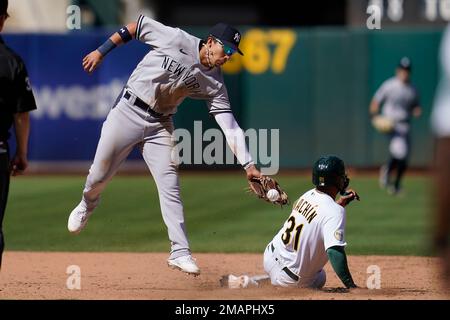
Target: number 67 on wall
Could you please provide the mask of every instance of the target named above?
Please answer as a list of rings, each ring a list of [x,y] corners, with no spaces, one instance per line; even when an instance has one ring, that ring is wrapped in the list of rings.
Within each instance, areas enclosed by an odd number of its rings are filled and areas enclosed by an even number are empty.
[[[240,72],[243,68],[253,74],[259,74],[267,72],[270,68],[273,73],[279,74],[284,72],[288,57],[296,41],[296,32],[290,29],[271,29],[267,31],[260,29],[249,29],[244,35],[240,44],[240,49],[244,52],[244,56],[234,55],[223,67],[224,72],[230,74],[235,74]]]

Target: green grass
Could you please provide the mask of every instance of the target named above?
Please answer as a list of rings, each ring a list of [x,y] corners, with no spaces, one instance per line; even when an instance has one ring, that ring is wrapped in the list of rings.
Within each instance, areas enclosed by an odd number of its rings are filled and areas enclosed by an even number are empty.
[[[7,250],[48,251],[151,251],[168,252],[170,248],[166,228],[162,219],[155,185],[150,175],[139,177],[115,177],[105,191],[100,204],[85,230],[78,236],[70,235],[66,228],[67,216],[80,199],[85,177],[48,177],[38,176],[14,178],[11,185],[9,201],[4,222],[4,230]],[[290,205],[282,208],[268,204],[245,193],[246,181],[243,174],[231,174],[203,175],[181,174],[181,185],[187,228],[192,250],[196,252],[262,252],[265,246],[277,232],[290,212]],[[376,177],[355,177],[350,184],[361,194],[361,201],[353,203],[347,208],[347,253],[352,254],[412,255],[429,255],[430,207],[430,182],[428,178],[407,176],[404,183],[406,194],[402,197],[391,197],[378,188]],[[279,182],[286,190],[293,201],[311,186],[309,176],[279,176]]]

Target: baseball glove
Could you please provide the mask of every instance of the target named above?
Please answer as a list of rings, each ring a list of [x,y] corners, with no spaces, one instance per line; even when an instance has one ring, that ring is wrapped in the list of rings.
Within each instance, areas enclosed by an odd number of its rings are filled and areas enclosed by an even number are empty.
[[[288,196],[281,188],[276,180],[267,176],[263,176],[259,178],[254,177],[249,180],[249,192],[256,194],[259,198],[263,199],[268,202],[276,204],[283,206],[289,203]],[[268,191],[272,189],[278,191],[278,196],[275,198],[269,198],[270,196],[277,195],[277,192],[271,191],[272,195],[270,193],[268,198]]]
[[[394,128],[394,124],[392,120],[382,115],[377,115],[372,118],[372,124],[374,128],[378,131],[382,133],[391,133]]]

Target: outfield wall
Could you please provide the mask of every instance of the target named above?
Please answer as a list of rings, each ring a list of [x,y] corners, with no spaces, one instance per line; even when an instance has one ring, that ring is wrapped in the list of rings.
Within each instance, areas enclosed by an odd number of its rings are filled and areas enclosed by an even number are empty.
[[[235,56],[225,69],[225,79],[235,114],[243,129],[279,129],[280,166],[284,168],[308,167],[322,153],[336,153],[343,157],[349,165],[361,167],[379,165],[387,155],[386,140],[371,128],[368,115],[368,104],[374,92],[383,80],[393,75],[395,65],[401,56],[409,55],[413,62],[413,81],[419,90],[424,111],[423,118],[413,121],[413,140],[412,165],[425,167],[430,161],[433,147],[429,124],[429,117],[438,76],[437,56],[441,29],[398,29],[374,31],[338,28],[286,29],[243,28],[242,49],[245,57]],[[90,161],[94,154],[102,123],[134,67],[150,48],[136,41],[114,50],[94,75],[84,74],[81,65],[82,57],[103,42],[111,31],[77,32],[63,35],[43,34],[4,34],[5,41],[23,57],[27,65],[39,109],[32,113],[32,126],[29,157],[35,163],[51,162]],[[218,126],[208,115],[204,102],[185,100],[175,118],[176,127],[186,129],[194,133],[194,121],[201,120],[203,130]],[[200,37],[206,36],[206,28],[185,28]],[[137,152],[133,152],[130,159],[139,159]],[[209,144],[198,137],[205,147]]]

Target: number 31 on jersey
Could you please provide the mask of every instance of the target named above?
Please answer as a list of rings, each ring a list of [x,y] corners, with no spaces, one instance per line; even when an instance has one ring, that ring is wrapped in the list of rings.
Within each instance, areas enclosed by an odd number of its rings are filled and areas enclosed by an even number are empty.
[[[291,216],[288,220],[289,225],[286,229],[281,238],[282,238],[283,243],[288,247],[291,242],[293,237],[293,249],[298,252],[299,240],[302,229],[304,225],[305,224],[302,224],[296,225],[295,217]]]

